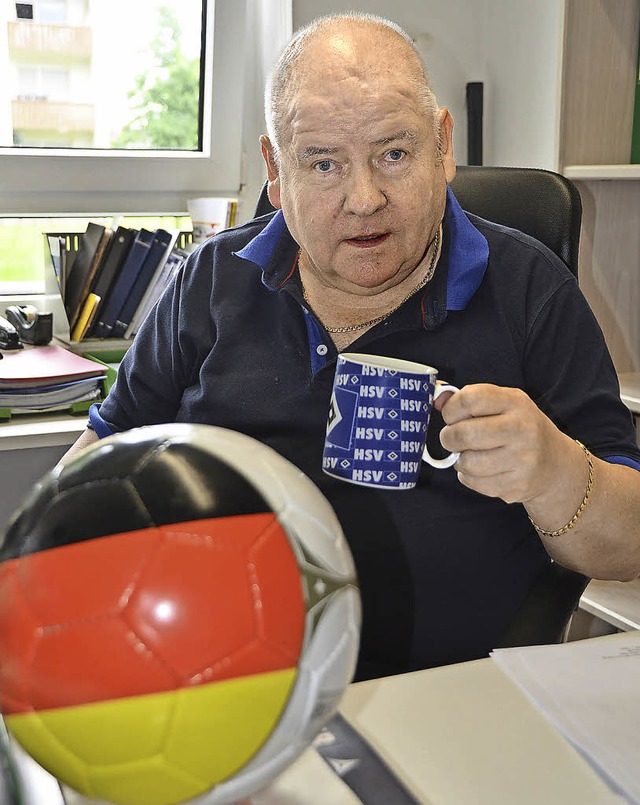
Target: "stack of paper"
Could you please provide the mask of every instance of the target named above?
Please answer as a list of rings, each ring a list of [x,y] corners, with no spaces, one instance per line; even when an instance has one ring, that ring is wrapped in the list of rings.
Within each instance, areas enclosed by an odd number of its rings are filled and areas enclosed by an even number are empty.
[[[14,414],[55,409],[65,409],[76,403],[98,399],[102,392],[102,381],[106,376],[106,368],[101,364],[70,352],[56,345],[26,348],[4,353],[0,365],[0,409],[10,409]]]
[[[549,646],[538,646],[495,650],[491,655],[500,668],[521,688],[534,703],[607,781],[631,803],[640,803],[640,630],[606,637]]]

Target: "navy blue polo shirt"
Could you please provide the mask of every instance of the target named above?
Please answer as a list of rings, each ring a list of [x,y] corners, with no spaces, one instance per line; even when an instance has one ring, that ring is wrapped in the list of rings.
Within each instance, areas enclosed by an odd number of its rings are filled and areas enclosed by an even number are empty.
[[[499,642],[538,571],[550,561],[522,506],[479,495],[460,484],[454,469],[436,470],[424,463],[417,488],[400,492],[369,489],[328,477],[321,470],[323,441],[337,352],[328,333],[303,301],[296,263],[297,248],[279,211],[218,235],[194,252],[141,328],[120,367],[116,383],[100,409],[93,408],[90,420],[99,435],[147,424],[181,421],[213,424],[243,432],[276,449],[311,478],[334,506],[353,552],[361,586],[364,613],[360,673],[391,673],[483,657]],[[616,375],[601,332],[571,273],[553,253],[527,236],[464,213],[449,190],[443,230],[442,252],[433,280],[386,319],[358,337],[348,349],[435,365],[444,380],[459,386],[482,382],[523,389],[566,434],[581,441],[599,457],[640,468],[640,457],[630,413],[620,401]],[[428,435],[431,454],[439,454],[436,416]]]

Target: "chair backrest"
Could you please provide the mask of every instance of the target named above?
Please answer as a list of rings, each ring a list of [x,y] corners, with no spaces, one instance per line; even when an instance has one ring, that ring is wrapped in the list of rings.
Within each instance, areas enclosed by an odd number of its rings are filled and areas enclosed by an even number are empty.
[[[580,599],[590,579],[582,574],[551,562],[542,569],[534,580],[523,602],[496,648],[561,643],[566,639],[573,614],[579,605]]]
[[[519,230],[537,239],[559,256],[577,278],[578,275],[578,254],[582,209],[580,193],[572,182],[559,174],[546,170],[530,168],[479,166],[459,166],[451,187],[457,199],[464,210],[493,222]]]

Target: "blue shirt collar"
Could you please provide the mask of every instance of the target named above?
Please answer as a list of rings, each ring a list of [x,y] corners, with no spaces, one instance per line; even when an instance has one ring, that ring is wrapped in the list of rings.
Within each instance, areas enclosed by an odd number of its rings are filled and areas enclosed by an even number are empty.
[[[460,206],[451,189],[447,187],[447,201],[443,227],[447,232],[449,244],[447,266],[447,311],[464,310],[482,282],[488,264],[489,248],[486,238],[471,222]]]
[[[276,290],[284,284],[291,274],[297,255],[298,246],[291,236],[285,222],[282,210],[277,210],[264,229],[235,254],[239,257],[248,260],[258,265],[263,273],[262,281],[264,285],[272,290]]]
[[[489,252],[488,242],[484,236],[471,222],[460,206],[451,189],[447,187],[447,198],[443,225],[445,242],[441,258],[440,270],[446,273],[446,309],[452,311],[464,310],[481,284],[487,267]],[[297,251],[297,245],[288,231],[282,211],[278,210],[263,230],[238,252],[237,256],[254,262],[262,269],[264,285],[273,290],[280,288],[292,274]]]

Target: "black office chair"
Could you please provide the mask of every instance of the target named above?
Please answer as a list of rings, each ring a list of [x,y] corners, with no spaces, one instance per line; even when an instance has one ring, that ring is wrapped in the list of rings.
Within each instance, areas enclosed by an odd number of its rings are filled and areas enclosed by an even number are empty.
[[[459,166],[451,187],[463,210],[493,222],[519,230],[539,240],[559,257],[578,278],[578,252],[582,211],[581,198],[575,185],[563,176],[547,170],[527,168],[480,166]],[[566,639],[572,616],[589,581],[588,577],[560,566],[553,562],[543,569],[532,585],[524,601],[497,648],[515,646],[560,643]],[[262,188],[255,212],[255,217],[274,211],[267,195],[267,183]]]
[[[509,626],[506,633],[495,648],[503,648],[519,646],[551,644],[564,642],[568,635],[572,617],[578,607],[580,598],[590,579],[582,574],[563,567],[552,561],[536,577],[523,602]]]
[[[485,219],[522,231],[539,240],[558,256],[578,278],[578,252],[582,212],[580,193],[572,182],[559,174],[542,169],[507,167],[477,166],[458,166],[455,177],[450,186],[463,209]]]

